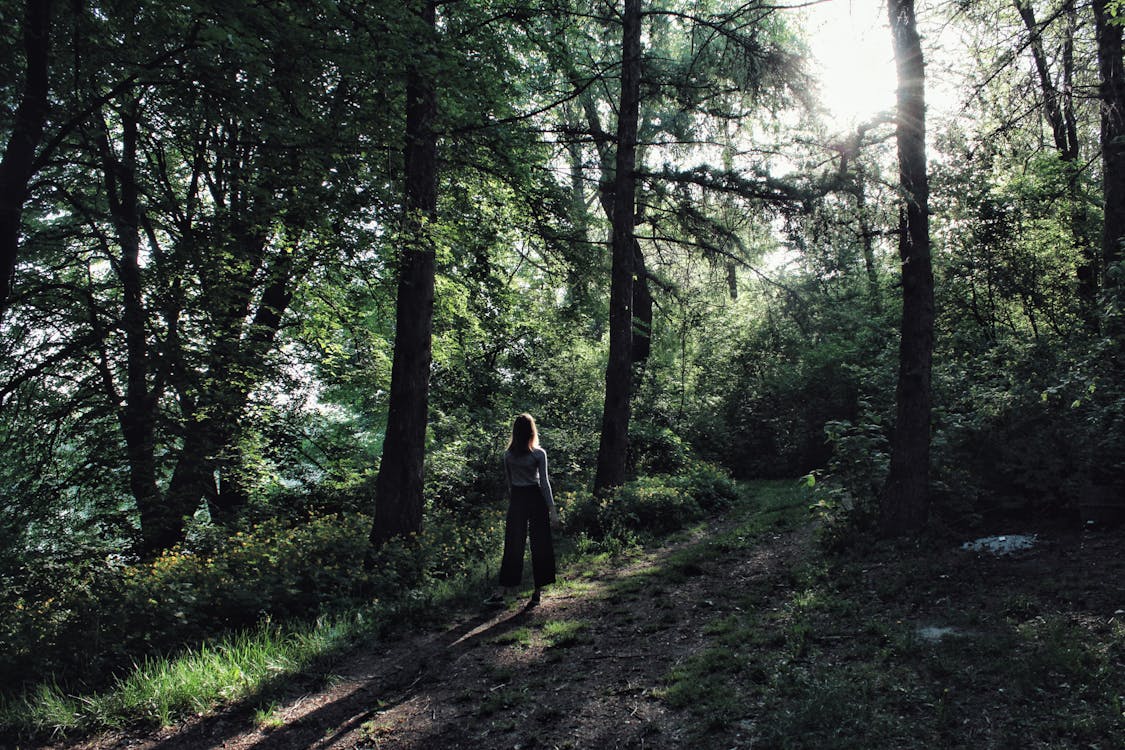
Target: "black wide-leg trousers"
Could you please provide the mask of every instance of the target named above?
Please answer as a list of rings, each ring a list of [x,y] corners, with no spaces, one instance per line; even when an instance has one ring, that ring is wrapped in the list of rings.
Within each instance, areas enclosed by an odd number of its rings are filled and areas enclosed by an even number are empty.
[[[501,586],[512,587],[520,585],[522,577],[525,541],[530,537],[533,576],[535,587],[540,588],[555,581],[556,570],[548,507],[538,485],[519,486],[511,485],[511,498],[506,520],[504,551],[500,571],[499,582]]]

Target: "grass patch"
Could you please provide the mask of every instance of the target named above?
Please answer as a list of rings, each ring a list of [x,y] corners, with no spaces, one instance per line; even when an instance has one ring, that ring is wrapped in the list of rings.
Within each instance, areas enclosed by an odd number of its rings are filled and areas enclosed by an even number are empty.
[[[547,648],[565,648],[589,641],[586,622],[575,620],[548,621],[543,627],[541,632]]]
[[[408,591],[397,601],[375,604],[337,617],[285,625],[264,622],[252,629],[237,631],[173,655],[143,658],[132,670],[100,690],[84,694],[48,681],[15,696],[0,696],[0,733],[26,737],[71,735],[103,729],[116,729],[133,726],[167,726],[239,701],[267,701],[297,675],[312,675],[354,646],[382,634],[406,621],[415,626],[438,621],[451,606],[477,600],[488,584],[486,565],[462,577],[431,582],[426,588]]]
[[[525,648],[530,646],[532,639],[531,631],[527,626],[510,629],[491,638],[489,642],[499,645],[515,645]]]
[[[1125,727],[1125,620],[1110,615],[1121,606],[1110,583],[1125,575],[1125,565],[1107,543],[1099,558],[1079,562],[1077,549],[1047,548],[1041,558],[978,558],[957,555],[953,544],[929,539],[924,545],[875,545],[839,558],[811,549],[802,565],[780,573],[754,591],[741,592],[735,611],[720,611],[702,629],[706,644],[671,670],[658,697],[684,714],[688,736],[699,746],[722,747],[748,742],[753,747],[886,749],[943,747],[1048,748],[1119,748]],[[669,570],[753,546],[757,536],[805,516],[786,489],[766,486],[763,493],[737,508],[743,514],[728,532],[670,559]],[[924,633],[930,625],[947,633],[939,638]],[[1098,569],[1098,584],[1088,581],[1090,569]]]
[[[290,629],[264,625],[253,631],[240,633],[173,658],[145,660],[127,677],[118,681],[111,689],[85,697],[69,696],[53,685],[42,685],[34,692],[0,706],[0,719],[4,724],[24,726],[41,733],[96,726],[116,728],[134,724],[166,726],[187,715],[207,712],[220,703],[266,694],[279,678],[303,671],[319,660],[346,649],[365,630],[363,621],[355,618]]]
[[[722,646],[709,648],[685,660],[671,671],[667,679],[667,687],[655,693],[673,708],[687,710],[696,718],[695,732],[701,733],[725,726],[745,712],[745,698],[737,687],[735,678],[742,669],[742,659],[734,649]]]
[[[267,705],[256,709],[254,715],[254,723],[262,729],[268,730],[280,728],[284,725],[284,720],[280,713],[279,705],[275,702],[271,702]]]

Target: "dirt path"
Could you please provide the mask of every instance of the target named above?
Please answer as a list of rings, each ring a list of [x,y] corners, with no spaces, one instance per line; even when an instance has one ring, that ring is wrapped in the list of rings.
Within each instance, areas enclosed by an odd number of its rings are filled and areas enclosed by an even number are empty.
[[[701,647],[704,625],[734,608],[727,598],[759,592],[764,607],[788,579],[787,572],[799,560],[809,535],[807,531],[767,534],[756,543],[701,562],[685,562],[674,553],[706,539],[707,533],[681,544],[649,551],[600,570],[592,570],[547,591],[539,608],[523,609],[521,601],[504,610],[463,614],[446,630],[408,634],[338,664],[329,688],[290,696],[264,718],[243,707],[148,736],[110,735],[72,746],[75,750],[197,750],[208,747],[247,750],[311,748],[330,750],[373,748],[390,750],[455,748],[682,748],[681,718],[663,704],[658,694],[674,664]]]

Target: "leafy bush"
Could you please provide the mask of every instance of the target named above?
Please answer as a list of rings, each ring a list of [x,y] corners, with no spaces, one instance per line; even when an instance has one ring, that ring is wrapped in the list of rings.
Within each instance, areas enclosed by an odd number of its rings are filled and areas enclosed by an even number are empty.
[[[565,510],[568,529],[596,540],[627,540],[639,536],[656,537],[678,530],[705,517],[707,513],[719,511],[729,507],[737,497],[737,487],[724,471],[710,464],[696,463],[684,474],[641,477],[618,488],[607,497],[597,497],[587,492],[562,493],[559,497],[560,506]]]
[[[0,626],[0,667],[8,686],[18,687],[18,675],[66,674],[73,678],[109,679],[115,670],[145,656],[161,654],[265,620],[308,621],[375,598],[392,602],[425,582],[457,576],[500,554],[500,515],[494,510],[461,517],[446,509],[430,507],[423,532],[416,538],[391,541],[380,550],[370,567],[365,567],[371,516],[359,513],[309,514],[303,521],[284,518],[263,519],[235,532],[197,520],[188,544],[179,545],[149,563],[113,556],[81,566],[61,561],[44,560],[28,569],[31,574],[21,586],[0,595],[0,604],[8,613]]]
[[[878,495],[889,468],[889,445],[886,432],[878,416],[866,410],[863,417],[855,421],[833,421],[828,423],[825,429],[829,442],[833,448],[832,458],[822,480],[817,482],[815,471],[805,477],[806,485],[814,492],[812,510],[819,520],[821,541],[830,549],[841,549],[863,539],[874,527],[878,511]]]
[[[690,495],[704,511],[711,512],[721,511],[730,507],[738,497],[738,487],[725,470],[713,464],[702,462],[695,462],[683,473],[670,479],[674,485]]]
[[[960,360],[946,361],[935,369],[935,393],[941,407],[935,410],[933,450],[934,513],[941,522],[956,529],[993,524],[1014,518],[1075,517],[1089,493],[1120,494],[1125,461],[1125,394],[1119,372],[1114,371],[1114,343],[1106,338],[1064,346],[1006,341]]]
[[[630,429],[629,444],[631,463],[638,474],[645,475],[678,473],[686,469],[690,461],[690,448],[679,435],[670,429],[638,421]]]
[[[705,516],[703,509],[691,494],[675,486],[667,476],[641,477],[624,485],[616,491],[608,509],[611,527],[618,525],[658,536],[677,530]]]

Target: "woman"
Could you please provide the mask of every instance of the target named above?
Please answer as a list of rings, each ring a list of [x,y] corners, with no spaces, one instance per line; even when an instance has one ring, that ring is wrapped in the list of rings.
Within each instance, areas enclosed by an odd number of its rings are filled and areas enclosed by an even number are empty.
[[[507,593],[519,585],[522,578],[525,540],[530,536],[533,576],[535,588],[529,606],[539,605],[542,588],[555,581],[555,564],[551,527],[558,526],[559,521],[548,476],[546,452],[540,447],[535,422],[531,414],[523,413],[514,419],[510,443],[503,456],[510,501],[506,522],[504,550],[499,579],[501,588],[486,602],[494,605],[503,604]]]

